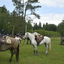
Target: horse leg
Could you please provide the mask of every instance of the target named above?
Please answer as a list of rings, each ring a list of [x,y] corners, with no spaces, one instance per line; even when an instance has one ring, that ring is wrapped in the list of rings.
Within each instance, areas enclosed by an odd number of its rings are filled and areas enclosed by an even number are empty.
[[[62,45],[63,41],[62,40],[60,44]]]
[[[18,62],[18,60],[19,54],[17,49],[14,49],[14,51],[16,55],[16,62]]]
[[[17,50],[16,55],[16,62],[18,62],[18,56],[19,58],[18,52]]]
[[[38,55],[38,51],[36,49],[36,55]]]
[[[27,40],[27,45],[28,43],[28,38]]]
[[[33,44],[34,51],[33,55],[35,55],[35,46]]]
[[[37,46],[35,46],[36,51],[36,55],[38,55]]]
[[[19,45],[18,45],[16,53],[16,62],[18,62],[19,54]]]
[[[31,45],[31,41],[30,39],[30,43]]]
[[[44,43],[45,45],[46,48],[46,43]]]
[[[13,55],[13,49],[12,48],[10,49],[11,53],[11,57],[9,61],[10,62],[11,62]]]
[[[34,49],[34,54],[32,55],[35,55],[35,49],[36,51],[36,55],[38,55],[37,46],[35,45],[33,45]]]
[[[45,55],[47,55],[48,51],[48,44],[46,44],[46,51]]]

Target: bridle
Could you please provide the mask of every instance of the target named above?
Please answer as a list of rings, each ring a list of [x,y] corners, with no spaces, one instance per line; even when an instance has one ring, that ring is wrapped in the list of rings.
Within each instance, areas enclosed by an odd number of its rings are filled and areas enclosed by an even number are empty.
[[[25,41],[23,42],[22,46],[19,47],[21,47],[25,46],[24,45],[24,42],[25,42],[27,37],[28,37],[28,32],[25,38],[23,36],[23,40]]]

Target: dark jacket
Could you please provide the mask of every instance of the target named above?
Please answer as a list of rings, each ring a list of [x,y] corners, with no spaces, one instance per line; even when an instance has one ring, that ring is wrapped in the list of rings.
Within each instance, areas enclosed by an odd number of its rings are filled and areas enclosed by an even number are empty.
[[[2,35],[6,35],[7,34],[5,30],[1,32]]]

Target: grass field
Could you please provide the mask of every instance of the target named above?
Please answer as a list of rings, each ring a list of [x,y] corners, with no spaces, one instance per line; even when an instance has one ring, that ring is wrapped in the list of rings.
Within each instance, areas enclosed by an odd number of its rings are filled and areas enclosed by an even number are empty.
[[[33,49],[32,45],[28,44],[27,46],[26,41],[24,44],[22,48],[21,45],[22,47],[22,42],[24,42],[23,40],[20,45],[19,59],[18,64],[64,64],[64,45],[60,45],[61,40],[58,36],[58,38],[51,38],[51,51],[48,52],[48,55],[45,55],[45,53],[46,49],[44,45],[38,46],[38,56],[34,55],[33,54]],[[0,64],[9,64],[8,62],[10,58],[10,51],[8,50],[9,51],[1,52],[0,53]],[[17,64],[16,63],[16,59],[15,55],[14,55],[10,64]]]

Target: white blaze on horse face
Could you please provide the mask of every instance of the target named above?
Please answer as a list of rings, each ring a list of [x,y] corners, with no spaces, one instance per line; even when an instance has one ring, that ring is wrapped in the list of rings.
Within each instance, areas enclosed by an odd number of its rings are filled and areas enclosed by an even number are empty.
[[[25,33],[24,38],[23,36],[24,40],[26,38],[28,38],[28,33]]]
[[[28,38],[28,33],[25,33],[26,38]]]

